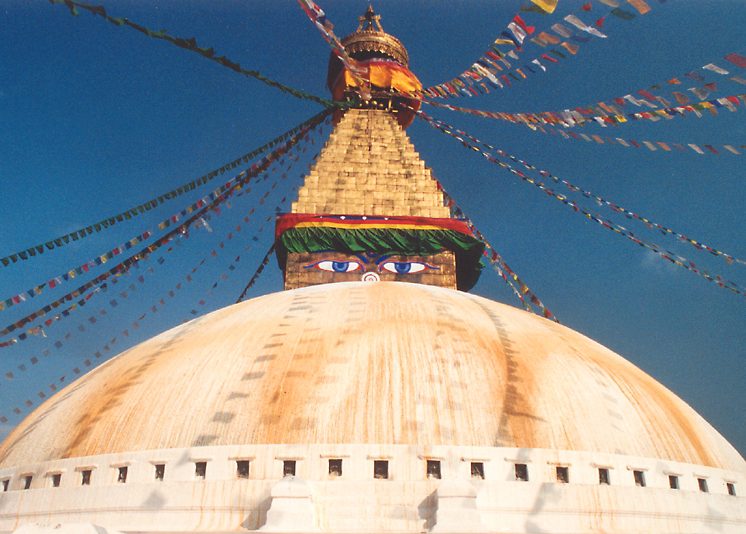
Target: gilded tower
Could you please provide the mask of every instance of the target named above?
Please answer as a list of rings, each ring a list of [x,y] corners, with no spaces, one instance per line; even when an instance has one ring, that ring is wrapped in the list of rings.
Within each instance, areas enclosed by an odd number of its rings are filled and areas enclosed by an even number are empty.
[[[285,289],[342,281],[405,281],[467,290],[476,282],[482,246],[463,221],[451,218],[438,184],[415,150],[404,130],[412,121],[419,104],[411,94],[422,86],[408,67],[408,53],[399,40],[383,31],[379,17],[369,7],[356,31],[342,40],[346,50],[364,69],[364,79],[354,75],[333,55],[329,62],[328,85],[336,101],[345,101],[351,107],[336,117],[335,129],[303,184],[289,214],[280,217],[277,224],[278,256],[285,275]]]

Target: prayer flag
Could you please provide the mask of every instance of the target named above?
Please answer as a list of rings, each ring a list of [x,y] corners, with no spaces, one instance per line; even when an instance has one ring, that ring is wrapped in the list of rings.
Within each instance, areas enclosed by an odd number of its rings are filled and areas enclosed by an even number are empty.
[[[513,19],[513,22],[518,25],[521,29],[523,29],[525,33],[529,35],[534,33],[536,27],[532,26],[527,26],[525,22],[523,20],[519,15],[515,15]]]
[[[740,55],[736,53],[730,53],[723,58],[741,68],[746,68],[746,57]]]
[[[595,28],[586,24],[580,19],[574,15],[568,15],[563,19],[580,30],[600,38],[606,38],[607,36],[599,31]]]
[[[566,27],[559,23],[556,23],[551,26],[551,28],[553,31],[564,38],[570,38],[573,32]]]
[[[695,144],[690,143],[690,144],[687,145],[693,150],[699,154],[704,155],[704,151],[698,146]]]
[[[541,9],[544,13],[551,14],[555,11],[559,0],[530,0],[534,5]]]
[[[540,32],[535,39],[542,41],[545,45],[550,44],[554,45],[559,44],[561,40],[557,37],[551,34],[544,32]]]
[[[542,71],[546,72],[546,68],[544,65],[540,63],[538,59],[534,59],[533,61],[532,59],[532,63],[537,65],[538,67],[542,69]]]
[[[682,104],[681,105],[689,103],[689,99],[686,95],[682,93],[677,91],[673,91],[672,93],[678,104]]]
[[[710,93],[707,89],[703,88],[694,87],[692,88],[687,89],[692,92],[701,100],[705,100]]]
[[[578,46],[565,41],[561,43],[561,46],[566,49],[569,53],[573,55],[577,54],[579,48]]]
[[[619,3],[618,0],[598,0],[603,4],[613,8],[615,8],[619,7]]]
[[[723,69],[712,63],[705,65],[701,69],[709,70],[721,75],[726,75],[730,72],[724,69]]]
[[[643,0],[626,0],[631,5],[642,15],[647,14],[651,9],[649,5]]]

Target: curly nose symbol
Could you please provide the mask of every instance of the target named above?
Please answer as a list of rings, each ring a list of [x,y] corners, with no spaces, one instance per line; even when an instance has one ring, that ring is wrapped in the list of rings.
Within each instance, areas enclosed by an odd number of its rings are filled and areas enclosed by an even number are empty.
[[[362,275],[361,280],[364,282],[376,282],[380,281],[380,278],[378,274],[374,272],[366,272],[366,273]]]

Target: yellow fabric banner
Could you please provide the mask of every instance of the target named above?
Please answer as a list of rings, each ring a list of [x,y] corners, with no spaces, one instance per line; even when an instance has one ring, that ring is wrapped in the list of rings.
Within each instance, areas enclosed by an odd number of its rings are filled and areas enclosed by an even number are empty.
[[[549,14],[553,13],[557,6],[559,0],[531,0],[531,2],[545,12]]]
[[[396,65],[376,62],[366,65],[366,74],[362,76],[369,80],[372,85],[381,88],[390,88],[402,93],[412,93],[422,90],[422,83],[408,70]],[[349,70],[344,69],[344,82],[347,87],[357,87],[358,83]]]

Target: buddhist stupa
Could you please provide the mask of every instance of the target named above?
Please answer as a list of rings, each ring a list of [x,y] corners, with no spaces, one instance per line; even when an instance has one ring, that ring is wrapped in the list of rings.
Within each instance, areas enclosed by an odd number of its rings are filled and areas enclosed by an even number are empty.
[[[278,217],[276,231],[278,261],[284,272],[284,290],[220,309],[165,332],[118,355],[65,388],[32,412],[0,446],[0,532],[170,532],[555,532],[745,532],[746,461],[712,426],[672,392],[617,354],[573,330],[522,310],[467,293],[478,277],[483,246],[463,221],[452,217],[437,183],[405,133],[417,101],[410,96],[420,88],[402,42],[384,31],[377,14],[368,9],[356,32],[342,40],[349,55],[367,68],[366,89],[335,59],[330,60],[328,81],[335,98],[356,103],[337,117],[335,127],[288,213]]]

